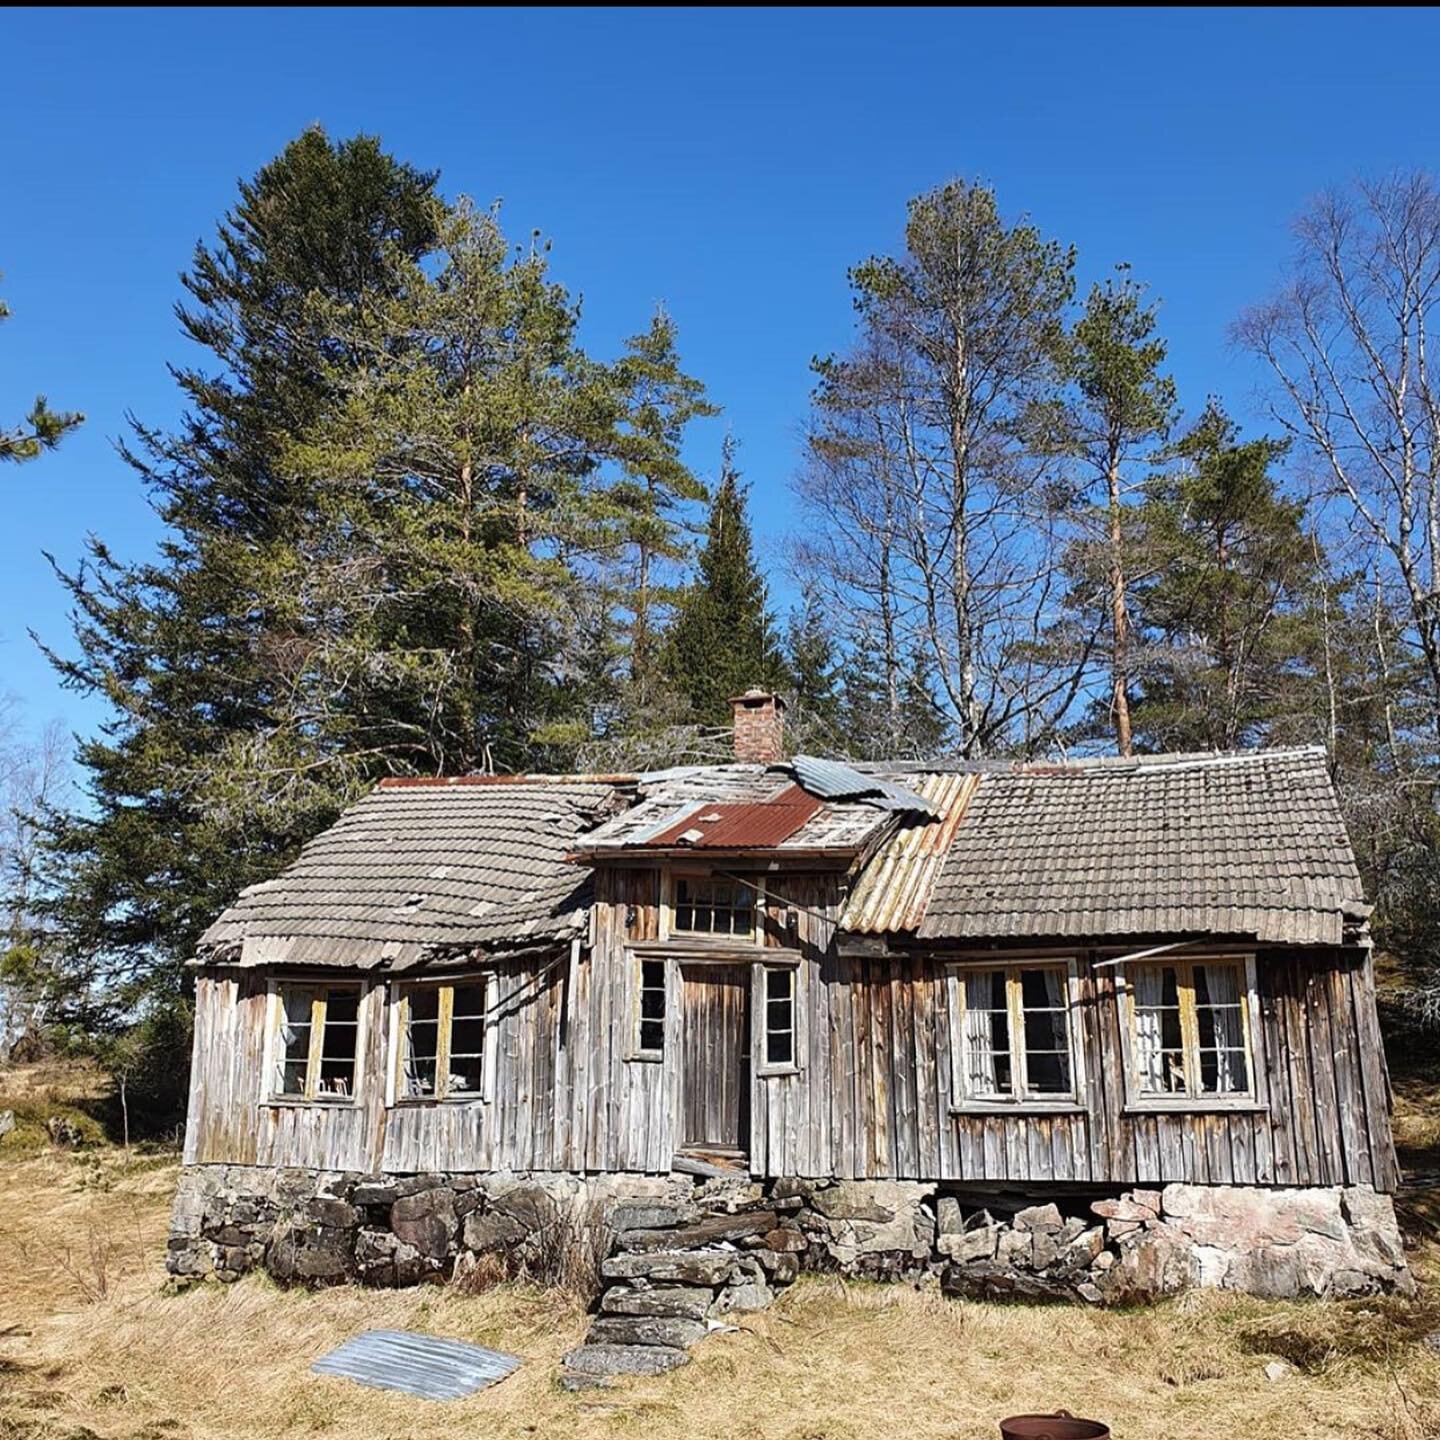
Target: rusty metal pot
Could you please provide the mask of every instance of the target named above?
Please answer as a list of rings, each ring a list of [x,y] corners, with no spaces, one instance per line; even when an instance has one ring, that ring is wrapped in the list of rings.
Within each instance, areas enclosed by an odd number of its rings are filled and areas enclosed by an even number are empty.
[[[1105,1440],[1112,1435],[1109,1427],[1097,1421],[1075,1417],[1063,1409],[1050,1414],[1028,1414],[1009,1417],[999,1422],[1003,1440]]]

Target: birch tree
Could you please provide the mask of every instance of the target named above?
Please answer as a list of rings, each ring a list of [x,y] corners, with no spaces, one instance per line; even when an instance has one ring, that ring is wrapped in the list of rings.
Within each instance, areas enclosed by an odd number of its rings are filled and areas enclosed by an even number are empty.
[[[1388,605],[1405,614],[1402,642],[1421,661],[1429,733],[1440,738],[1440,397],[1432,353],[1440,294],[1440,193],[1432,176],[1416,171],[1322,195],[1296,224],[1297,248],[1291,275],[1277,296],[1242,316],[1236,337],[1267,365],[1275,385],[1274,413],[1309,461],[1322,498],[1337,500],[1349,534],[1364,547]]]

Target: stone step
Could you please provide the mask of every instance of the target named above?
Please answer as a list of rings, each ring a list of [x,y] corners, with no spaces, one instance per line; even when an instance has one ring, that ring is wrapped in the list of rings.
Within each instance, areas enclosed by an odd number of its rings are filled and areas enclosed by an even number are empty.
[[[590,1344],[653,1346],[681,1349],[694,1345],[709,1332],[705,1321],[676,1318],[604,1314],[593,1321],[586,1341]]]
[[[624,1253],[610,1256],[602,1262],[601,1273],[606,1280],[627,1280],[638,1279],[684,1285],[716,1287],[726,1282],[736,1271],[738,1257],[734,1252],[718,1251],[664,1251],[641,1253]]]
[[[665,1373],[689,1362],[690,1357],[684,1349],[651,1345],[587,1343],[564,1356],[565,1371],[573,1375],[601,1378],[617,1375],[656,1375]]]
[[[601,1301],[601,1312],[608,1314],[701,1320],[706,1316],[714,1297],[710,1287],[664,1286],[641,1290],[616,1286],[606,1291]]]

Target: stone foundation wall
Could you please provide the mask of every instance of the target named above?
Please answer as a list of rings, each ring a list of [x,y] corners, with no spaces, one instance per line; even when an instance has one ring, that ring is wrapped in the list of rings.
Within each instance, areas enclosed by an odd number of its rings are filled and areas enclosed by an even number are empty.
[[[638,1344],[647,1332],[676,1353],[732,1310],[761,1307],[802,1268],[940,1285],[950,1295],[1128,1304],[1206,1285],[1270,1296],[1350,1296],[1413,1289],[1390,1199],[1365,1188],[1279,1189],[1178,1185],[1106,1195],[1060,1195],[1042,1202],[912,1183],[672,1177],[475,1174],[390,1177],[232,1166],[193,1166],[183,1171],[173,1217],[167,1266],[179,1281],[209,1276],[228,1281],[259,1267],[285,1283],[403,1285],[442,1279],[493,1254],[545,1265],[547,1246],[593,1246],[605,1284],[591,1341],[597,1346]]]

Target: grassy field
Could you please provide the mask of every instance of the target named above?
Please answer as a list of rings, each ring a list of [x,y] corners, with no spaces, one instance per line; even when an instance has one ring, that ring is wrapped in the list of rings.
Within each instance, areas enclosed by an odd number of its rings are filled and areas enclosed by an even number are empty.
[[[0,1440],[168,1440],[319,1435],[341,1440],[558,1436],[622,1440],[864,1440],[897,1434],[912,1440],[996,1438],[1000,1416],[1060,1406],[1107,1421],[1121,1440],[1214,1440],[1218,1437],[1374,1437],[1403,1440],[1440,1436],[1440,1353],[1423,1342],[1440,1320],[1440,1251],[1424,1204],[1408,1204],[1421,1300],[1281,1304],[1198,1293],[1150,1310],[1123,1313],[956,1303],[904,1288],[802,1280],[771,1310],[701,1344],[691,1365],[670,1376],[577,1395],[556,1386],[557,1361],[583,1334],[585,1319],[573,1304],[535,1290],[507,1286],[476,1296],[439,1286],[401,1292],[284,1292],[262,1278],[165,1295],[162,1257],[175,1158],[103,1148],[55,1151],[36,1138],[47,1115],[69,1113],[59,1078],[0,1076],[0,1110],[23,1092],[27,1126],[0,1143]],[[310,1374],[310,1361],[357,1331],[374,1325],[413,1328],[493,1346],[525,1357],[524,1369],[494,1389],[452,1405],[413,1400]],[[1435,1146],[1434,1091],[1420,1082],[1401,1090],[1400,1133],[1413,1164]],[[1268,1380],[1264,1367],[1278,1358],[1289,1367],[1283,1379]]]

